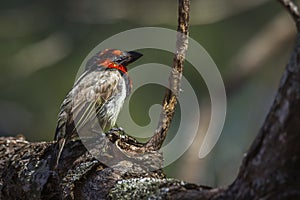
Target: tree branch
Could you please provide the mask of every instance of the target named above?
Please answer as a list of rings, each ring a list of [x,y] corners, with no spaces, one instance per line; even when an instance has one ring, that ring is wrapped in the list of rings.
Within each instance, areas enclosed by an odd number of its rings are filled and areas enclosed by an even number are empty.
[[[189,24],[190,0],[178,0],[178,24],[177,33],[176,50],[173,61],[173,65],[171,73],[169,79],[169,88],[166,90],[164,99],[162,104],[163,108],[162,109],[158,126],[154,134],[151,138],[146,145],[147,149],[155,150],[159,150],[163,143],[165,139],[173,117],[174,115],[175,109],[177,102],[177,98],[179,94],[180,90],[180,85],[183,69],[183,64],[185,59],[185,55],[188,47],[188,32]]]
[[[298,22],[296,21],[300,19],[299,18],[300,14],[297,6],[290,0],[278,0],[288,11],[295,21],[296,22]]]

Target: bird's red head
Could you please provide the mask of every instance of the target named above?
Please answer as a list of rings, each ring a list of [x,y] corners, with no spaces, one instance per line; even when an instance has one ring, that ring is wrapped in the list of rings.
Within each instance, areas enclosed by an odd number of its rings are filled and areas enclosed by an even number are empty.
[[[140,58],[142,54],[137,52],[131,51],[123,51],[116,49],[106,49],[102,51],[101,51],[94,56],[87,62],[86,69],[96,69],[100,67],[101,68],[108,68],[117,69],[122,72],[126,74],[127,70],[126,66]]]

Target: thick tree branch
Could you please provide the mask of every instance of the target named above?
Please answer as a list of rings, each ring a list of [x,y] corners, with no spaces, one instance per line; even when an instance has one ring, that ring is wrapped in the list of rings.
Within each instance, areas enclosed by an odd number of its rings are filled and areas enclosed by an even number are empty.
[[[169,79],[169,89],[166,89],[165,96],[162,105],[163,106],[160,117],[159,123],[154,135],[148,142],[146,145],[147,149],[155,150],[159,150],[163,143],[165,139],[174,114],[178,96],[180,91],[180,84],[183,71],[183,64],[185,59],[185,55],[188,47],[188,32],[189,24],[190,0],[178,0],[178,24],[177,33],[176,50],[173,61],[173,65],[171,73]]]
[[[237,178],[231,186],[229,190],[237,194],[237,199],[245,199],[246,197],[251,199],[259,197],[269,199],[300,199],[300,174],[298,170],[300,167],[300,147],[298,143],[300,136],[299,132],[300,128],[300,40],[300,35],[298,32],[296,45],[285,71],[281,79],[280,85],[274,102],[262,127],[257,137],[244,160]]]

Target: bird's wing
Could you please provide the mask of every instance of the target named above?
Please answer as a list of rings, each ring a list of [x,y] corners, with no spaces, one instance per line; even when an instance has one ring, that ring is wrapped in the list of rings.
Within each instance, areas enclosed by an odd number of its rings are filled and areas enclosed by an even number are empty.
[[[60,108],[60,112],[58,116],[58,120],[55,135],[54,140],[58,141],[60,138],[64,138],[66,132],[67,126],[70,122],[71,117],[70,116],[73,104],[73,90],[71,90],[67,95],[64,100]],[[80,81],[88,74],[91,72],[89,71],[85,71],[77,80],[74,85],[73,88],[77,86]]]
[[[63,138],[66,132],[66,128],[68,121],[69,116],[68,116],[71,110],[72,102],[72,98],[70,93],[69,93],[64,100],[61,106],[60,112],[58,116],[58,120],[55,135],[55,140],[60,140],[58,139]]]
[[[102,116],[100,127],[101,128],[106,131],[108,119],[104,119],[106,112],[105,103],[118,94],[119,90],[118,85],[121,75],[116,71],[101,71],[101,77],[95,79],[97,76],[98,71],[93,71],[85,76],[81,81],[77,84],[78,90],[73,91],[73,104],[71,112],[72,114],[72,120],[75,124],[75,128],[77,131],[86,126],[94,123],[98,123],[97,115]]]
[[[55,135],[55,139],[57,142],[57,155],[54,161],[54,168],[58,167],[58,162],[60,158],[64,145],[69,139],[73,137],[75,132],[76,132],[90,123],[97,120],[97,115],[104,118],[107,112],[104,104],[120,92],[118,86],[120,78],[122,78],[119,72],[115,71],[101,71],[101,77],[98,73],[100,71],[86,71],[78,80],[63,102],[60,113],[59,112],[58,123]],[[101,128],[105,131],[109,119],[101,119]]]

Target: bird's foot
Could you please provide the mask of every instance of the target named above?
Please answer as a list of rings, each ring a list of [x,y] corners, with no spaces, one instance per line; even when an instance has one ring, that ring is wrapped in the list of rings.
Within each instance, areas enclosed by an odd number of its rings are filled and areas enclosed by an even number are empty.
[[[108,131],[105,133],[108,138],[112,141],[115,141],[124,137],[125,135],[126,137],[126,134],[123,128],[119,127],[114,127],[112,128]]]
[[[108,132],[109,133],[113,133],[121,135],[126,135],[126,133],[122,127],[115,127],[111,128]]]

